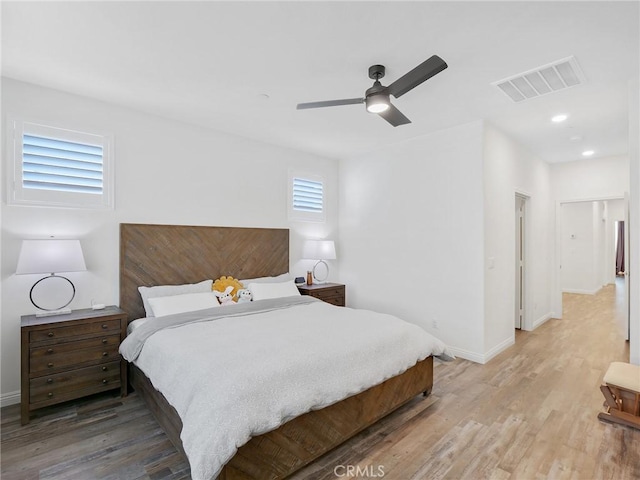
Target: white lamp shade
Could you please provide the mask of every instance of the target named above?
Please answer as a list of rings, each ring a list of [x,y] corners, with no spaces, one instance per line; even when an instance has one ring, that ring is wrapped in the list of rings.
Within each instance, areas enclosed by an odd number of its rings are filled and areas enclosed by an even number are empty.
[[[334,241],[330,240],[307,240],[304,245],[303,252],[303,258],[319,260],[332,260],[336,259],[336,254]]]
[[[86,267],[81,246],[79,240],[46,239],[48,240],[23,240],[16,271],[16,274],[28,274],[55,273],[85,271]]]

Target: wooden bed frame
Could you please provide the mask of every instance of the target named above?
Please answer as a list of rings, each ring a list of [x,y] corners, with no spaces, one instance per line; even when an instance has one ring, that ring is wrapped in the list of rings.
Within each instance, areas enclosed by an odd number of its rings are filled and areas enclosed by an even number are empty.
[[[227,274],[239,279],[278,275],[289,271],[289,230],[279,229],[127,224],[120,224],[120,308],[129,314],[130,321],[145,316],[138,286],[148,286],[193,283]],[[290,421],[273,431],[251,438],[224,467],[218,478],[224,480],[284,478],[345,441],[421,393],[429,394],[433,384],[433,357],[428,357],[405,372],[363,392],[320,410],[312,411]],[[180,438],[182,423],[176,411],[138,368],[130,364],[129,381],[148,406],[176,448],[184,454]]]

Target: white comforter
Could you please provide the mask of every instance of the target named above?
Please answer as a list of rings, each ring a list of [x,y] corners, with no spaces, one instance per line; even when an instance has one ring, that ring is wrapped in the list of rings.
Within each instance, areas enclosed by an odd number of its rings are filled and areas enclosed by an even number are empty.
[[[133,332],[123,343],[121,351],[127,360],[133,360],[177,411],[183,422],[181,437],[194,480],[208,480],[218,475],[222,467],[250,437],[272,430],[289,420],[313,409],[319,409],[362,391],[404,371],[429,355],[448,355],[443,343],[420,328],[392,316],[368,311],[337,307],[306,297],[311,302],[239,316],[222,317],[167,328],[153,333],[135,347],[136,337],[147,324]],[[218,316],[223,308],[230,311],[238,306],[216,308]]]

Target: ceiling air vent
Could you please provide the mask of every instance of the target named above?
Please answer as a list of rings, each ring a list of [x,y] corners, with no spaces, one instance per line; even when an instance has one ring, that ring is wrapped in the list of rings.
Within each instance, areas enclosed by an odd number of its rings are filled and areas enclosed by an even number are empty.
[[[491,84],[498,88],[515,102],[520,102],[524,100],[548,94],[584,83],[584,77],[577,63],[576,58],[572,56],[493,83]]]

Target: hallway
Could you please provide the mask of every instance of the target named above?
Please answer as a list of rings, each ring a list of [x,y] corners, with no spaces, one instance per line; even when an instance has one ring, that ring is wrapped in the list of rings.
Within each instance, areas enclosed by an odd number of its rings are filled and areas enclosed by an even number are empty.
[[[623,341],[626,337],[625,331],[626,327],[625,296],[625,290],[624,278],[616,277],[615,284],[610,284],[604,287],[595,295],[584,295],[567,293],[563,293],[563,314],[564,320],[572,322],[589,322],[590,332],[585,333],[589,338],[588,342],[595,342],[594,348],[598,348],[596,333],[601,333],[604,337],[608,336],[614,344],[620,348],[621,352],[603,350],[601,354],[616,356],[621,353],[622,357],[616,358],[609,361],[629,361],[629,342]],[[592,331],[594,338],[590,338]]]

